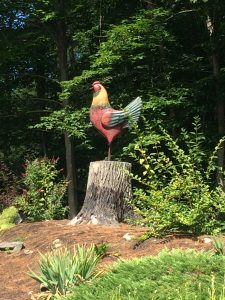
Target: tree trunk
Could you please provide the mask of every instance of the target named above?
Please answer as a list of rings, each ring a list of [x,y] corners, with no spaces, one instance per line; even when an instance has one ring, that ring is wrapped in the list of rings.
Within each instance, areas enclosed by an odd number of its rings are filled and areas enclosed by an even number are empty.
[[[212,60],[213,74],[215,85],[215,95],[217,106],[217,116],[218,132],[220,139],[225,133],[225,117],[224,112],[225,114],[224,100],[222,96],[221,98],[220,77],[220,67],[219,52],[218,47],[214,46],[217,45],[214,39],[215,31],[216,30],[214,24],[215,26],[213,19],[209,14],[206,19],[206,23],[207,29],[208,30],[211,43],[214,45],[212,52]],[[223,142],[218,152],[218,162],[217,181],[218,185],[220,185],[224,190],[224,181],[223,177],[224,163],[224,156],[225,146]]]
[[[220,87],[219,77],[220,73],[219,62],[218,53],[213,53],[212,58],[213,70],[213,74],[215,82],[215,94],[217,102],[217,116],[218,128],[218,132],[220,139],[225,133],[225,127],[224,112],[225,114],[224,102],[223,97],[221,100],[220,92],[221,94]],[[223,143],[218,151],[218,167],[217,178],[217,182],[220,186],[224,188],[223,170],[224,168],[224,143]]]
[[[70,225],[87,223],[90,224],[117,224],[124,221],[133,215],[131,205],[132,196],[131,179],[128,173],[131,171],[131,164],[126,162],[108,161],[97,161],[90,163],[88,180],[86,194],[83,206],[80,212],[74,219],[70,221]]]
[[[38,76],[36,78],[36,83],[37,103],[37,110],[39,110],[40,112],[39,117],[41,117],[41,111],[44,110],[45,108],[45,104],[42,100],[41,102],[40,99],[45,99],[46,86],[44,76],[45,72],[44,71],[44,66],[42,61],[40,60],[42,59],[37,59],[36,66],[36,72]],[[44,156],[48,155],[47,154],[47,143],[46,132],[45,132],[41,130],[40,133],[40,148],[43,155]],[[39,47],[41,48],[38,48],[40,54],[44,55],[46,49],[43,47]]]
[[[67,178],[69,182],[68,187],[68,194],[69,214],[69,218],[73,218],[78,212],[78,207],[77,186],[76,171],[74,155],[74,150],[72,136],[71,138],[67,132],[65,132],[64,135],[66,154],[66,158]],[[57,34],[56,40],[57,44],[59,62],[60,76],[60,80],[65,81],[69,79],[68,70],[68,61],[67,54],[68,44],[66,32],[66,26],[65,22],[63,18],[62,18],[57,21],[57,28],[56,26]],[[63,16],[65,0],[58,0],[58,9]],[[64,108],[68,106],[68,99],[63,104]]]

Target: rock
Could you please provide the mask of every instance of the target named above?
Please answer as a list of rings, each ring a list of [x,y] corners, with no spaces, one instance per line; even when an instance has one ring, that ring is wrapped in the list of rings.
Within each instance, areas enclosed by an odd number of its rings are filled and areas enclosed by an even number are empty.
[[[61,241],[59,240],[61,239],[57,239],[52,242],[53,246],[55,249],[61,247],[62,245]]]
[[[15,241],[17,242],[4,242],[0,243],[0,251],[3,251],[12,250],[12,252],[18,252],[22,250],[23,247],[24,249],[24,245],[23,242],[19,241]]]
[[[128,233],[126,233],[123,237],[125,240],[129,241],[133,239],[133,236]]]
[[[206,237],[204,238],[203,239],[203,243],[207,244],[212,243],[212,239],[210,237]]]
[[[22,223],[25,218],[26,217],[24,213],[22,211],[18,213],[15,220],[15,224],[17,225],[21,223],[21,221]]]
[[[99,222],[97,218],[93,215],[91,217],[91,224],[97,225],[98,223],[99,225]]]
[[[24,254],[28,255],[33,253],[34,251],[26,249],[24,250]]]

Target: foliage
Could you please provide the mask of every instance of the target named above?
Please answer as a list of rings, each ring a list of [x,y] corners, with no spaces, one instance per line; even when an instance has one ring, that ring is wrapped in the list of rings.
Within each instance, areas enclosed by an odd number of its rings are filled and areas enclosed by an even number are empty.
[[[0,212],[7,207],[8,207],[14,203],[17,191],[16,182],[16,177],[12,172],[8,166],[1,160],[0,161]]]
[[[91,280],[98,275],[95,271],[95,268],[100,258],[95,252],[94,245],[88,247],[77,245],[72,252],[66,247],[55,250],[46,254],[41,254],[41,258],[39,262],[39,272],[30,271],[29,275],[47,289],[52,296],[57,295],[64,295],[68,293],[72,288],[72,287]]]
[[[0,230],[8,229],[14,226],[15,224],[15,222],[18,216],[18,211],[15,206],[11,206],[3,210],[3,211],[0,215]]]
[[[225,256],[225,253],[224,244],[223,240],[216,237],[214,237],[212,241],[212,244],[215,250],[215,254],[220,255],[221,255]]]
[[[86,132],[87,130],[90,126],[89,122],[87,122],[87,118],[88,114],[87,108],[83,108],[77,111],[73,112],[72,112],[67,108],[68,109],[64,109],[56,111],[55,111],[48,116],[42,117],[41,119],[41,123],[35,125],[30,128],[36,128],[50,130],[54,129],[63,132],[66,130],[70,135],[74,137],[83,141],[87,140]]]
[[[8,166],[13,166],[13,173],[19,174],[22,162],[26,159],[31,160],[35,157],[65,157],[64,144],[62,140],[62,132],[67,131],[75,139],[75,150],[79,195],[85,193],[88,162],[104,157],[105,142],[97,132],[91,131],[86,111],[90,105],[91,95],[90,87],[93,80],[102,80],[110,92],[110,100],[114,108],[123,107],[134,98],[140,95],[145,103],[144,113],[147,123],[154,119],[163,121],[165,130],[172,130],[172,134],[175,138],[180,127],[184,127],[189,130],[193,116],[199,114],[202,120],[207,139],[206,151],[210,152],[218,139],[224,135],[224,125],[223,102],[225,91],[224,81],[225,77],[225,41],[224,37],[225,21],[224,16],[225,2],[221,0],[210,1],[204,0],[174,1],[168,0],[148,1],[132,0],[128,1],[110,0],[79,0],[57,1],[42,0],[34,1],[10,1],[2,0],[0,8],[1,45],[0,54],[0,103],[1,109],[0,148],[4,155],[4,163]],[[69,80],[60,83],[60,47],[66,48],[65,67]],[[114,143],[113,154],[120,160],[122,146],[130,142],[131,134],[125,134],[123,139]],[[6,189],[0,200],[13,200],[14,190]],[[65,39],[62,39],[59,30],[61,24],[65,26]],[[166,155],[168,150],[163,141],[160,146]],[[144,132],[144,122],[139,125]],[[68,109],[63,109],[65,102]]]
[[[112,26],[107,33],[106,40],[100,46],[99,50],[93,57],[92,62],[88,70],[84,70],[81,75],[69,81],[63,83],[63,91],[60,98],[65,99],[77,97],[83,91],[82,87],[95,78],[104,79],[104,83],[109,85],[111,91],[110,95],[113,102],[120,105],[129,100],[131,96],[138,96],[132,88],[131,82],[139,89],[139,93],[143,93],[149,99],[147,86],[150,80],[153,91],[157,89],[159,84],[163,85],[165,81],[166,62],[162,69],[162,63],[169,54],[166,47],[174,42],[173,37],[166,28],[165,21],[168,16],[168,11],[163,9],[156,9],[154,10],[142,10],[136,15],[118,25]],[[156,59],[150,59],[153,54]],[[163,56],[161,50],[165,52]]]
[[[216,187],[213,183],[213,175],[216,169],[215,153],[213,152],[211,158],[207,158],[206,153],[203,149],[204,136],[201,130],[200,121],[198,117],[196,117],[193,124],[194,130],[188,133],[186,130],[182,130],[180,136],[180,144],[174,139],[159,125],[160,133],[157,134],[152,128],[148,128],[143,132],[139,131],[134,143],[129,146],[126,150],[128,154],[135,158],[142,168],[142,174],[133,176],[140,184],[140,187],[135,190],[137,212],[143,217],[140,222],[149,226],[149,234],[163,234],[173,231],[185,231],[195,233],[215,233],[225,230],[223,218],[225,211],[225,203],[224,205],[225,194],[221,187]]]
[[[23,178],[23,183],[25,187],[22,195],[17,197],[16,202],[19,209],[23,211],[29,220],[40,220],[59,219],[65,217],[67,209],[63,204],[63,197],[66,191],[67,183],[64,179],[59,181],[59,176],[61,172],[56,168],[57,160],[55,159],[49,159],[45,157],[26,162],[25,167],[25,173],[22,174]]]
[[[121,262],[117,264],[106,274],[92,284],[80,286],[73,290],[73,294],[66,297],[67,300],[81,299],[82,300],[96,300],[104,299],[106,294],[109,300],[123,300],[128,299],[132,300],[161,299],[200,299],[211,299],[209,295],[211,287],[212,277],[212,272],[214,275],[214,287],[216,287],[215,295],[219,298],[224,282],[224,272],[225,260],[223,256],[216,256],[211,253],[190,251],[173,250],[172,252],[164,251],[155,257],[147,257]]]
[[[106,255],[109,248],[109,246],[106,242],[102,242],[102,243],[98,245],[96,243],[94,246],[95,251],[98,256],[103,257]]]

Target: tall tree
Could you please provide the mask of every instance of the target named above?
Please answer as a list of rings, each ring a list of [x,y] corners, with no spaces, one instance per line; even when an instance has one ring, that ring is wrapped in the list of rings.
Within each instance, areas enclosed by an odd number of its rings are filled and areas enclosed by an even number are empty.
[[[195,55],[199,62],[200,69],[198,70],[198,74],[196,92],[196,98],[200,93],[204,94],[205,98],[210,100],[205,107],[205,111],[208,115],[211,114],[210,106],[215,112],[212,126],[217,126],[217,137],[221,138],[225,133],[225,118],[224,87],[221,83],[224,76],[223,69],[225,65],[224,57],[222,54],[225,47],[225,42],[223,37],[225,24],[224,17],[224,13],[225,5],[224,1],[218,0],[214,1],[206,0],[190,0],[185,2],[177,0],[175,4],[173,1],[159,1],[165,6],[173,6],[173,13],[172,18],[175,19],[174,24],[178,24],[178,22],[182,22],[182,24],[189,22],[191,30],[190,29],[184,34],[184,26],[178,26],[189,44],[191,52]],[[223,175],[225,160],[225,145],[223,143],[218,151],[218,162],[217,183],[224,188],[224,182]],[[195,37],[193,41],[191,34]]]
[[[65,19],[66,14],[65,7],[65,0],[58,0],[57,3],[56,8],[58,11],[58,18],[56,22],[56,41],[57,45],[59,62],[60,76],[60,81],[66,81],[69,79],[68,62],[68,55],[67,57],[68,49],[68,44],[67,31]],[[64,133],[65,143],[66,155],[67,177],[69,182],[68,185],[68,200],[70,211],[70,218],[73,218],[78,212],[78,204],[77,187],[77,183],[75,162],[73,142],[72,138],[67,131]],[[66,108],[69,104],[68,100],[63,101],[63,106]]]

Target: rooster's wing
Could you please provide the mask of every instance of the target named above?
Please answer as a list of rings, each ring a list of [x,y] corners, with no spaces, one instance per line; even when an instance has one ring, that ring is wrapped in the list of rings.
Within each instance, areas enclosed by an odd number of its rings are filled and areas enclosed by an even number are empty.
[[[106,128],[112,128],[117,126],[123,124],[123,127],[131,127],[133,123],[137,122],[140,115],[141,110],[142,106],[142,102],[140,97],[138,97],[126,106],[124,110],[118,111],[120,110],[111,110],[111,109],[105,112],[102,116],[101,121],[102,125]]]

